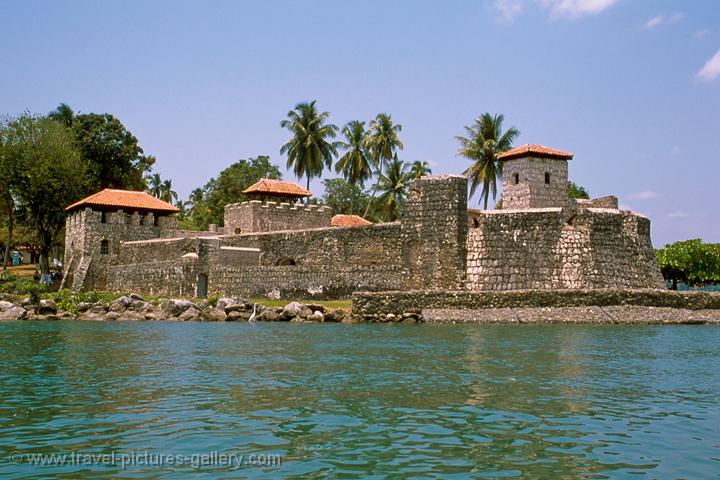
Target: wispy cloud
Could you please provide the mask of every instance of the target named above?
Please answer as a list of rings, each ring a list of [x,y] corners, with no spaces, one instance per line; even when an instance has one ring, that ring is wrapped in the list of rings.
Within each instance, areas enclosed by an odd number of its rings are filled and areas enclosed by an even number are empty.
[[[493,3],[493,9],[497,12],[496,21],[499,23],[512,23],[516,17],[522,13],[523,9],[522,0],[495,0]]]
[[[693,35],[694,38],[699,40],[707,36],[710,32],[710,30],[706,29],[701,29],[703,30],[696,31]]]
[[[720,50],[718,50],[705,64],[697,73],[697,77],[702,80],[709,81],[713,80],[720,77]]]
[[[607,9],[621,0],[534,0],[534,2],[542,8],[548,11],[551,19],[559,18],[574,19],[587,15],[596,15]],[[496,20],[499,23],[512,23],[517,16],[521,15],[524,11],[526,2],[531,0],[493,0],[491,4],[493,10],[497,13]]]
[[[694,217],[698,217],[702,216],[702,214],[696,213],[690,213],[683,211],[675,211],[668,214],[666,218],[673,219],[681,219]]]
[[[645,24],[643,28],[647,30],[652,29],[659,26],[663,22],[664,16],[662,15],[657,15],[657,16],[650,18]]]
[[[630,194],[625,197],[630,200],[643,200],[652,199],[658,197],[659,195],[658,193],[651,190],[642,191]]]
[[[617,3],[620,0],[538,0],[540,4],[550,10],[551,18],[569,18],[574,19],[586,15],[594,15],[598,14]]]
[[[676,23],[682,20],[685,16],[685,12],[675,12],[669,15],[660,14],[651,18],[647,21],[643,27],[644,30],[648,30],[653,29],[663,24],[671,25]]]

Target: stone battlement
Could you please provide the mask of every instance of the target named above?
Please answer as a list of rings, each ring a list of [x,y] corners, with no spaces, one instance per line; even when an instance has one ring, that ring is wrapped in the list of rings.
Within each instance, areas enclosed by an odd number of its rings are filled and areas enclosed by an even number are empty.
[[[264,202],[255,200],[226,205],[224,215],[225,233],[230,235],[262,232],[311,229],[331,226],[332,210],[328,207],[313,205],[292,205],[288,203]]]

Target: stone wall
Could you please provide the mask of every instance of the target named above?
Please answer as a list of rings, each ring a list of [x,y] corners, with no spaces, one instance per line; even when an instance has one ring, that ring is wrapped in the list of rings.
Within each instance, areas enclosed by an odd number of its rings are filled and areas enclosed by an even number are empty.
[[[502,292],[434,291],[380,292],[359,292],[352,296],[352,313],[363,316],[371,316],[377,314],[386,314],[401,315],[407,313],[418,314],[427,309],[463,309],[474,310],[512,308],[548,308],[602,306],[645,306],[675,308],[695,310],[720,310],[720,294],[704,292],[676,292],[667,290],[591,289],[567,290],[527,290]]]
[[[401,220],[402,250],[402,264],[407,268],[403,285],[405,289],[431,288],[444,289],[463,289],[466,281],[467,224],[467,178],[462,176],[434,176],[420,178],[412,184],[409,195],[405,203]]]
[[[328,207],[318,207],[314,205],[307,205],[283,203],[278,204],[274,202],[249,201],[237,204],[226,205],[224,216],[224,231],[228,234],[241,234],[259,232],[298,230],[327,227],[331,226],[332,210]]]
[[[525,157],[503,161],[503,182],[502,205],[503,209],[520,209],[554,207],[564,206],[567,202],[568,162],[564,160],[541,158]],[[546,183],[546,174],[549,175],[549,183]]]
[[[469,211],[468,256],[468,288],[472,290],[504,290],[582,288],[665,288],[650,241],[650,223],[647,218],[632,212],[623,212],[613,209],[585,208],[577,209],[548,208],[522,211]]]

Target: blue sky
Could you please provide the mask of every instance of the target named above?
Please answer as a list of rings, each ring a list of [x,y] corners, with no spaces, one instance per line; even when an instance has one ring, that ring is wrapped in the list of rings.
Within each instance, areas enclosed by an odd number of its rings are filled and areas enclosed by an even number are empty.
[[[308,2],[174,1],[0,1],[0,32],[3,48],[0,81],[0,113],[48,112],[64,101],[80,112],[113,113],[137,136],[146,153],[157,156],[156,171],[171,179],[181,198],[238,159],[264,154],[285,169],[279,150],[288,135],[278,124],[297,102],[312,99],[340,126],[353,119],[369,120],[378,112],[389,112],[403,127],[404,161],[429,160],[434,173],[460,173],[467,165],[454,138],[482,112],[501,113],[522,132],[516,144],[539,143],[576,153],[570,165],[570,178],[587,188],[593,196],[616,194],[622,205],[652,218],[654,245],[694,237],[720,243],[720,210],[717,198],[720,176],[720,2],[713,0],[529,0]],[[319,181],[311,189],[321,194]]]

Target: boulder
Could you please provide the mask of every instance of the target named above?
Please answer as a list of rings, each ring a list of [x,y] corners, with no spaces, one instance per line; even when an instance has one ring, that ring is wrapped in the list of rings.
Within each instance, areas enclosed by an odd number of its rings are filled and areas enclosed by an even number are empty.
[[[228,313],[226,309],[227,317],[226,321],[248,321],[251,315],[251,312],[236,310],[232,310]]]
[[[76,307],[78,312],[84,312],[88,310],[93,307],[93,304],[89,302],[79,302]]]
[[[11,302],[1,302],[3,305],[0,309],[0,320],[18,320],[26,317],[27,311],[23,308],[12,304],[8,307],[4,305]]]
[[[144,301],[144,298],[141,296],[137,294],[133,293],[128,296],[133,300],[142,301]]]
[[[191,307],[186,310],[180,315],[179,314],[178,320],[183,321],[195,321],[199,320],[201,312],[197,308]]]
[[[47,299],[42,299],[39,303],[37,310],[37,315],[44,315],[53,314],[57,313],[57,306],[55,302],[51,300]]]
[[[115,312],[123,312],[131,305],[134,300],[127,296],[122,296],[110,302],[109,310]]]
[[[324,322],[342,322],[346,315],[345,311],[341,309],[337,309],[328,311],[324,315]]]
[[[199,309],[197,305],[189,301],[180,299],[181,300],[172,300],[168,303],[170,312],[174,316],[178,316],[188,309],[191,308]]]
[[[126,321],[145,321],[145,315],[139,312],[132,311],[127,309],[126,311],[122,313],[118,316],[117,320]]]
[[[203,318],[207,321],[225,321],[227,317],[224,308],[213,307],[215,308],[207,308],[202,312]]]
[[[3,301],[5,300],[1,301],[0,302],[0,311],[4,311],[5,310],[17,306],[13,303],[8,301]]]
[[[266,308],[259,312],[256,317],[258,321],[266,321],[270,322],[275,321],[285,321],[290,319],[286,318],[283,313],[284,308],[274,307]]]
[[[227,297],[222,297],[217,300],[216,307],[218,308],[227,309],[228,307],[244,303],[243,301],[235,298]]]
[[[323,322],[324,320],[324,315],[318,310],[314,312],[310,315],[311,316],[306,317],[308,321],[319,322]]]
[[[312,312],[316,312],[318,311],[323,314],[327,311],[324,305],[320,304],[313,304],[311,303],[306,306],[312,310]]]

